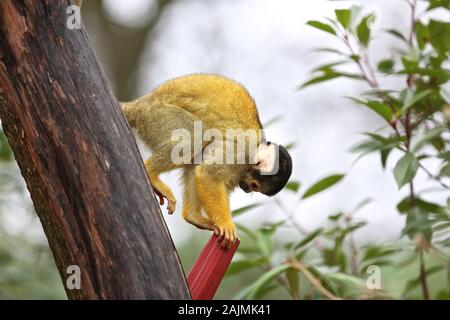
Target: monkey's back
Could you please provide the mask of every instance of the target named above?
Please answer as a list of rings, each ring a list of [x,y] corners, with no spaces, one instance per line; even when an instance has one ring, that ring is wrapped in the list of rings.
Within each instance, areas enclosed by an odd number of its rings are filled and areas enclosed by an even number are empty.
[[[153,101],[159,101],[155,105],[162,107],[166,105],[177,106],[187,111],[203,121],[205,125],[211,128],[224,129],[230,128],[235,129],[261,129],[262,127],[254,100],[242,85],[234,81],[224,77],[216,75],[204,74],[193,74],[176,78],[168,81],[162,84],[151,93],[142,99],[149,99]]]

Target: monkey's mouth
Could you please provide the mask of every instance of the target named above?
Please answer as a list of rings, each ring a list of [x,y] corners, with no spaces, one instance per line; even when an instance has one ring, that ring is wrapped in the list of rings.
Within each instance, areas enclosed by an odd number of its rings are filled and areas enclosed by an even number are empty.
[[[241,180],[239,183],[239,186],[244,192],[249,193],[251,191],[249,186],[246,181]]]

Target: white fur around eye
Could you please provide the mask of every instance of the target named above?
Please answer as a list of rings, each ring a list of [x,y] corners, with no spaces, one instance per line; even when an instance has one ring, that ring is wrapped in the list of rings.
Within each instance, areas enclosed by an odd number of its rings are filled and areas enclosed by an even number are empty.
[[[267,144],[263,144],[258,147],[258,150],[256,156],[256,160],[255,162],[262,173],[267,173],[271,172],[274,168],[276,161],[276,148],[274,144],[266,145]]]

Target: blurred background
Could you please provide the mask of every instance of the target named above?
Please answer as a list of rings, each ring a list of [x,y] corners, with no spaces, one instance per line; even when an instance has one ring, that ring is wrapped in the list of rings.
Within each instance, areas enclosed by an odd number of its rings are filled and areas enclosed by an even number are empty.
[[[313,48],[327,46],[342,46],[338,41],[306,25],[307,20],[333,17],[335,8],[348,8],[353,4],[362,4],[365,12],[376,12],[377,18],[372,29],[396,28],[404,31],[410,22],[406,1],[396,0],[336,1],[274,0],[130,0],[124,1],[110,0],[94,1],[84,1],[82,10],[83,20],[101,64],[119,101],[127,101],[145,94],[161,82],[180,75],[199,72],[220,74],[236,80],[243,84],[255,98],[263,123],[271,123],[267,130],[269,139],[284,144],[294,144],[291,150],[294,163],[293,180],[309,185],[321,178],[331,174],[347,174],[344,180],[320,196],[297,202],[298,194],[285,191],[273,198],[237,191],[232,194],[231,205],[234,209],[257,203],[264,204],[236,217],[236,222],[252,230],[281,219],[289,212],[298,228],[307,233],[327,222],[330,215],[349,210],[362,200],[372,198],[371,202],[358,211],[356,218],[367,223],[353,234],[353,245],[358,249],[370,244],[390,244],[401,241],[400,233],[405,223],[405,216],[397,214],[396,203],[406,195],[406,190],[399,191],[391,171],[383,170],[377,154],[369,155],[356,162],[356,156],[348,151],[361,137],[360,132],[380,129],[383,120],[375,114],[343,98],[368,88],[361,82],[338,79],[299,91],[297,86],[308,79],[312,68],[331,59],[326,55],[315,52]],[[66,297],[39,221],[35,214],[26,188],[4,137],[0,137],[0,298],[62,299]],[[162,210],[187,273],[208,237],[208,232],[198,230],[182,221],[179,206],[175,215],[169,216]],[[245,284],[251,284],[261,273],[257,269],[226,277],[216,298],[233,298]],[[395,38],[377,33],[370,48],[370,54],[376,61],[395,45]],[[177,199],[182,198],[176,171],[161,177],[173,189]],[[386,268],[385,280],[392,283],[392,293],[400,296],[406,281],[394,285],[397,274]],[[283,228],[274,234],[274,243],[283,243],[286,238],[299,237],[292,228]],[[266,297],[283,299],[290,296],[283,288],[276,288]],[[426,175],[419,173],[416,182],[419,187],[427,187],[429,182]],[[431,194],[429,199],[444,204],[448,194]],[[400,155],[393,153],[386,167],[391,168]],[[440,19],[449,19],[448,12],[436,11]],[[443,279],[430,277],[430,287]]]

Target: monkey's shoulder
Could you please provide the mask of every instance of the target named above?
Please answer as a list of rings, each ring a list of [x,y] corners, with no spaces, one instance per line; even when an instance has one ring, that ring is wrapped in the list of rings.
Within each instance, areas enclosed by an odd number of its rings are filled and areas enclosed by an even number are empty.
[[[208,74],[194,74],[176,78],[165,82],[153,91],[154,97],[185,109],[203,119],[207,119],[214,115],[223,122],[241,122],[245,128],[261,128],[258,112],[254,100],[245,87],[239,83],[223,76]]]

